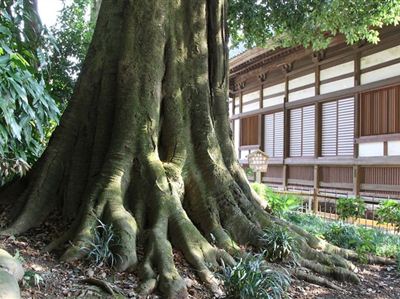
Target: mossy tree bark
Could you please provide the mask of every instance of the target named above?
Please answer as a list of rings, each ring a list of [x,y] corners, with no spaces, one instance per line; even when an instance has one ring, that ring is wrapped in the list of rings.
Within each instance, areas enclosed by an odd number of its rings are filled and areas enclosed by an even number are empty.
[[[316,260],[322,264],[312,270],[322,273],[329,273],[339,279],[358,279],[351,271],[354,265],[339,256],[355,258],[354,252],[342,250],[310,236],[300,229],[274,218],[262,209],[235,157],[228,120],[227,97],[227,46],[226,24],[227,0],[150,0],[146,1],[124,0],[103,0],[92,43],[72,99],[45,153],[26,178],[10,185],[0,193],[0,200],[14,199],[15,221],[2,233],[11,234],[20,233],[40,224],[55,209],[61,210],[64,218],[73,220],[73,226],[60,238],[49,246],[53,248],[70,240],[74,244],[63,255],[68,260],[82,257],[82,248],[92,237],[97,217],[114,226],[119,239],[116,250],[120,257],[117,266],[119,270],[132,269],[138,265],[137,246],[144,246],[144,256],[140,263],[144,291],[150,291],[157,285],[167,298],[186,298],[186,288],[174,265],[172,247],[178,248],[196,269],[200,278],[217,290],[209,265],[217,265],[221,259],[233,264],[232,254],[237,251],[237,244],[249,244],[255,247],[263,247],[260,237],[265,229],[274,225],[284,226],[298,235],[303,265],[314,267],[310,260]]]

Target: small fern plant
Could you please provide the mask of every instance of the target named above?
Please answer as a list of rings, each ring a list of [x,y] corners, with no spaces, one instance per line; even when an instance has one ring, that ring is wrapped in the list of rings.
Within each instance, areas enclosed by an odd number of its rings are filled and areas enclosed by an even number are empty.
[[[113,248],[118,245],[118,241],[116,236],[114,232],[112,224],[109,225],[104,223],[99,219],[97,219],[97,225],[93,231],[93,238],[91,241],[87,241],[85,246],[81,249],[87,253],[87,258],[95,263],[95,265],[99,265],[106,264],[113,267],[116,261],[119,256],[113,252]]]
[[[286,259],[296,259],[297,255],[296,248],[297,248],[296,243],[297,242],[294,236],[287,229],[275,226],[274,226],[264,231],[264,235],[261,237],[261,241],[265,244],[265,254],[270,261],[282,261]]]
[[[284,298],[286,289],[289,287],[291,281],[288,273],[284,270],[280,271],[270,268],[264,259],[264,254],[254,254],[248,253],[237,261],[236,265],[232,266],[223,265],[222,270],[222,274],[217,275],[222,278],[227,297],[225,298],[246,299],[279,299]]]

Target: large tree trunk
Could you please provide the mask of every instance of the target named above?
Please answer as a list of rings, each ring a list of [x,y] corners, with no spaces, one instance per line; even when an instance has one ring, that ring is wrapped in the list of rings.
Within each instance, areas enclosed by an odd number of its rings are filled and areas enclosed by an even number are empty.
[[[232,256],[237,250],[236,244],[248,244],[261,248],[263,230],[273,225],[282,225],[298,234],[303,264],[313,267],[312,259],[329,266],[314,267],[316,271],[331,274],[339,279],[358,279],[350,270],[353,266],[338,255],[354,258],[355,253],[339,249],[309,235],[300,229],[272,217],[261,208],[234,154],[228,119],[227,98],[227,39],[225,23],[227,4],[225,0],[151,0],[145,1],[123,0],[103,0],[93,40],[72,100],[44,155],[25,179],[11,185],[0,194],[0,198],[15,200],[16,219],[4,233],[18,234],[38,225],[55,209],[60,209],[64,218],[75,220],[63,237],[51,244],[51,249],[70,240],[75,244],[64,253],[66,260],[82,257],[85,242],[92,239],[97,217],[114,226],[119,238],[116,250],[120,257],[117,266],[120,271],[137,267],[137,247],[145,246],[144,257],[140,264],[144,290],[150,291],[157,284],[165,296],[171,298],[186,298],[186,288],[174,265],[172,247],[177,248],[196,269],[199,277],[218,291],[208,264],[217,265],[220,260],[233,264]],[[328,257],[320,251],[335,254],[335,258]]]

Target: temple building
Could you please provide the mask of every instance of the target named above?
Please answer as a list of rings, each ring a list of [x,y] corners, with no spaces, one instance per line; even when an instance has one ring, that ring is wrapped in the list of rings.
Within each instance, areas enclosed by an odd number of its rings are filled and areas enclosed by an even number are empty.
[[[262,181],[271,186],[296,189],[310,189],[359,195],[368,194],[380,194],[395,197],[400,196],[400,26],[381,29],[380,44],[359,43],[355,45],[347,45],[342,37],[335,37],[326,50],[315,52],[300,46],[291,48],[263,49],[257,48],[245,51],[230,60],[230,88],[229,111],[235,147],[240,162],[246,167],[248,154],[258,149],[264,151],[269,157],[268,171],[262,174]]]

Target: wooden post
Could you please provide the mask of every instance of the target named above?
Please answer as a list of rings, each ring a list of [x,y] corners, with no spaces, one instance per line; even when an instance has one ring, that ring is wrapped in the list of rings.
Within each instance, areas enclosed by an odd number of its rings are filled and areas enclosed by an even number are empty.
[[[289,96],[289,78],[288,73],[289,73],[291,69],[291,65],[287,65],[287,66],[282,68],[285,73],[285,90],[283,110],[284,116],[284,142],[283,147],[284,145],[283,158],[283,169],[282,174],[283,178],[282,183],[284,191],[285,190],[287,190],[288,180],[288,167],[286,163],[286,159],[290,156],[290,143],[289,145],[290,139],[289,130],[290,126],[289,111],[287,107],[288,100]]]
[[[288,171],[288,167],[285,163],[285,165],[283,165],[283,172],[282,170],[283,174],[282,172],[283,177],[282,184],[284,190],[286,191],[287,189],[287,183],[288,177],[287,173]]]
[[[261,171],[256,171],[256,182],[261,184],[262,182],[262,175]]]
[[[361,130],[360,123],[360,98],[358,92],[354,98],[355,102],[354,117],[355,140],[361,136],[360,128]],[[354,196],[358,197],[360,193],[360,166],[357,165],[353,165],[353,190]],[[361,82],[361,66],[360,68],[361,60],[361,52],[357,51],[354,58],[355,60],[355,67],[354,72],[355,74],[354,79],[355,79],[354,86],[359,86]],[[357,159],[359,155],[359,147],[357,142],[354,142],[354,151],[353,155],[354,159]]]
[[[319,169],[318,165],[315,165],[314,168],[314,179],[313,198],[313,211],[316,215],[318,213],[318,209],[319,201],[318,197],[319,191]]]
[[[353,166],[353,191],[355,197],[359,196],[360,192],[360,166],[356,165],[357,166]]]

